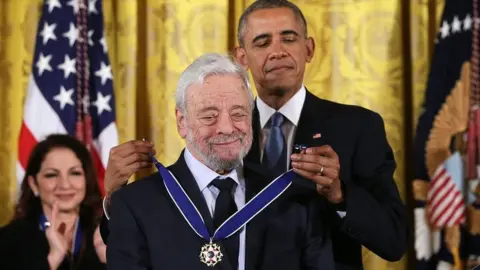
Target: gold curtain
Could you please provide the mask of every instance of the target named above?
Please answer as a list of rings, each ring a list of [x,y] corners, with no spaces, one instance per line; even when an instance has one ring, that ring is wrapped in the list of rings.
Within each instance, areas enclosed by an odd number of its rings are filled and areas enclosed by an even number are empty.
[[[416,121],[426,82],[432,48],[432,35],[442,10],[444,1],[360,0],[296,0],[308,20],[308,33],[315,38],[317,48],[313,62],[307,66],[305,85],[318,96],[340,102],[359,105],[378,111],[385,120],[389,140],[394,150],[398,165],[395,177],[403,199],[406,200],[406,144]],[[147,138],[155,142],[159,160],[167,164],[174,162],[184,145],[176,132],[174,113],[174,92],[179,74],[194,58],[205,52],[229,52],[235,44],[235,31],[240,13],[254,0],[103,0],[107,40],[114,76],[115,97],[118,129],[121,143],[136,138]],[[32,64],[32,56],[37,25],[43,0],[1,0],[0,5],[0,225],[8,222],[16,196],[17,188],[15,173],[17,154],[17,139],[22,117],[23,101]],[[364,249],[365,270],[407,269],[406,258],[396,263],[388,263]],[[142,172],[139,176],[150,172]]]

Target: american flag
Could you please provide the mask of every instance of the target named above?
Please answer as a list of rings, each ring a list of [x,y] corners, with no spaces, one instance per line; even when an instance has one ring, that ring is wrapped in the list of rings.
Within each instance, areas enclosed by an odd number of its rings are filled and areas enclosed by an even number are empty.
[[[104,36],[102,6],[101,0],[44,0],[41,17],[38,24],[35,49],[26,97],[24,105],[24,112],[19,139],[19,151],[17,167],[17,178],[20,184],[23,178],[25,167],[32,149],[38,141],[53,133],[69,134],[76,137],[85,143],[90,150],[97,170],[100,187],[103,193],[103,177],[110,149],[118,143],[118,134],[115,119],[115,112],[112,76],[111,68],[108,57],[106,40]]]
[[[452,156],[436,170],[430,182],[427,198],[427,215],[430,224],[437,228],[452,227],[456,225],[464,223],[466,219],[466,211],[465,202],[463,198],[463,176],[462,172],[463,168],[462,161],[459,153],[457,152]]]

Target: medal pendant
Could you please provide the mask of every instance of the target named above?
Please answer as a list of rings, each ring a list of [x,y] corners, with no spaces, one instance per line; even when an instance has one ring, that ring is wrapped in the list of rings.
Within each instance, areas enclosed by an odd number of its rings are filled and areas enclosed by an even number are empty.
[[[210,242],[202,246],[200,254],[200,261],[204,263],[208,266],[213,267],[222,260],[223,254],[222,254],[220,246],[214,243]]]

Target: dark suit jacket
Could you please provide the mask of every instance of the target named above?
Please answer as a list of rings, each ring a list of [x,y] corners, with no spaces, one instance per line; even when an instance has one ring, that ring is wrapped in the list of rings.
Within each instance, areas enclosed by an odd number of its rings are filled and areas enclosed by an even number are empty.
[[[194,233],[186,222],[168,194],[159,172],[146,178],[128,185],[112,195],[111,218],[108,223],[110,233],[108,237],[107,254],[108,269],[153,269],[170,270],[186,269],[190,270],[211,269],[199,261],[200,248],[207,242]],[[334,269],[333,257],[328,227],[322,218],[328,204],[310,189],[305,187],[304,179],[297,178],[284,194],[248,223],[246,234],[246,270],[263,269],[267,270],[278,269],[292,270],[299,269]],[[182,154],[178,161],[169,167],[202,215],[209,230],[213,232],[213,223],[204,198],[197,184],[186,165]],[[248,201],[271,180],[255,169],[245,165],[244,172],[246,187],[246,201]],[[212,269],[231,269],[225,253],[223,261]]]
[[[392,151],[387,141],[382,118],[376,113],[360,107],[340,104],[321,99],[307,91],[306,99],[300,117],[294,141],[295,144],[304,144],[311,146],[330,145],[340,158],[340,176],[345,195],[345,205],[336,206],[330,205],[332,217],[335,221],[332,236],[333,250],[336,263],[336,269],[342,270],[353,269],[362,269],[361,245],[363,245],[384,259],[391,261],[399,260],[406,251],[407,239],[407,223],[405,209],[394,181],[393,176],[396,165]],[[259,139],[260,125],[258,110],[254,109],[253,119],[254,139],[253,145],[246,159],[253,163],[260,163]],[[347,214],[343,220],[339,218],[335,210],[346,210]],[[314,140],[313,135],[318,133],[322,134],[320,138]],[[313,182],[310,188],[315,189]]]
[[[49,246],[44,232],[39,229],[38,218],[27,218],[16,220],[0,229],[0,269],[5,270],[49,270],[50,268],[47,258],[49,251]],[[73,262],[66,258],[57,270],[83,269],[96,270],[101,270],[106,269],[105,265],[99,261],[93,243],[93,232],[83,232],[84,236],[82,250],[78,256],[73,257]]]

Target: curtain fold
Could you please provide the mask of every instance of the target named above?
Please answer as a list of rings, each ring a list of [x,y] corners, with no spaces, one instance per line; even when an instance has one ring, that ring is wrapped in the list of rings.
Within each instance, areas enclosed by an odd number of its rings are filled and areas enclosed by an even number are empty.
[[[10,218],[13,212],[13,208],[17,194],[16,172],[18,140],[18,136],[22,119],[23,107],[23,101],[26,91],[32,63],[35,35],[41,8],[42,0],[16,0],[14,1],[0,1],[0,128],[0,224],[5,224]]]

